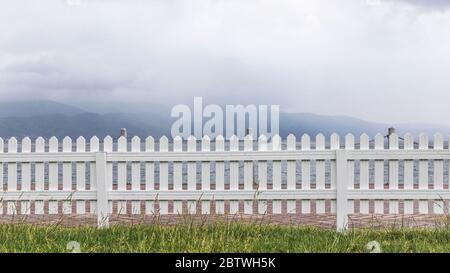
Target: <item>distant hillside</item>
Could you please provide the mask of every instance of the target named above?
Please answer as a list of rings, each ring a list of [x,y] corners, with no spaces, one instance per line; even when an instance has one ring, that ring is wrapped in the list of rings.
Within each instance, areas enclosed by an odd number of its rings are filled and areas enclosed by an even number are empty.
[[[108,135],[116,137],[119,133],[120,128],[127,128],[129,136],[137,135],[143,137],[150,135],[157,137],[164,135],[170,135],[171,124],[175,121],[170,116],[170,111],[150,108],[147,112],[113,113],[102,114],[94,113],[87,113],[78,108],[59,103],[48,101],[39,101],[37,102],[26,102],[2,103],[9,106],[4,109],[0,109],[0,137],[5,138],[13,136],[21,138],[25,136],[35,137],[39,136],[48,137],[55,136],[60,137],[67,136],[76,137],[81,135],[89,138],[94,135],[101,137]],[[335,132],[342,136],[348,133],[358,136],[365,132],[372,137],[377,133],[386,133],[391,124],[376,123],[345,116],[330,116],[307,113],[280,113],[280,133],[284,138],[290,133],[300,136],[305,133],[314,136],[320,133],[328,136]],[[450,127],[423,124],[419,125],[409,124],[392,124],[397,130],[398,134],[402,135],[409,132],[417,136],[422,131],[432,136],[436,131],[446,135],[450,134]]]
[[[83,113],[85,111],[79,108],[72,106],[48,100],[27,101],[0,101],[0,117],[28,117],[44,115],[53,114],[61,114],[70,116]]]

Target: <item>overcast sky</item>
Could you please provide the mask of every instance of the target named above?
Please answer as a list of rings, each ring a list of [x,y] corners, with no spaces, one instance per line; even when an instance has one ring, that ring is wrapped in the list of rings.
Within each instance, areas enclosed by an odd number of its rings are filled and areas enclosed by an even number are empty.
[[[146,1],[132,0],[123,1],[89,0],[74,0],[18,1],[0,0],[0,100],[44,98],[81,105],[88,101],[150,102],[171,105],[182,103],[193,103],[193,96],[203,96],[207,103],[280,104],[281,111],[310,112],[321,114],[347,115],[378,122],[424,122],[450,125],[450,1],[444,0],[212,0],[191,1],[175,0]]]

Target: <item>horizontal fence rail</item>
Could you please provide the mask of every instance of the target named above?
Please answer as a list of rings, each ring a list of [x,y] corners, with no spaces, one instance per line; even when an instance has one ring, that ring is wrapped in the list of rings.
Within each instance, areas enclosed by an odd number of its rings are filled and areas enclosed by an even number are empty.
[[[33,141],[27,137],[18,142],[16,138],[10,138],[6,143],[0,138],[0,180],[1,214],[6,215],[96,214],[99,226],[108,226],[109,217],[116,214],[153,215],[178,214],[325,214],[336,215],[336,229],[342,230],[347,228],[349,214],[448,214],[449,188],[449,169],[450,151],[441,134],[436,134],[431,144],[426,134],[420,135],[417,144],[410,133],[401,138],[392,133],[388,138],[378,133],[373,140],[363,133],[356,142],[352,134],[347,135],[342,144],[338,135],[333,133],[327,142],[324,135],[319,134],[312,140],[307,134],[298,139],[292,134],[284,140],[277,135],[268,140],[264,135],[254,141],[250,135],[241,140],[234,136],[227,140],[220,136],[212,140],[207,137],[198,140],[193,137],[184,142],[179,136],[170,141],[166,136],[156,141],[150,136],[143,140],[135,136],[129,141],[123,136],[114,141],[109,135],[101,141],[96,136],[87,141],[82,137],[77,138],[74,144],[68,136],[60,142],[54,136],[47,141],[41,137]]]

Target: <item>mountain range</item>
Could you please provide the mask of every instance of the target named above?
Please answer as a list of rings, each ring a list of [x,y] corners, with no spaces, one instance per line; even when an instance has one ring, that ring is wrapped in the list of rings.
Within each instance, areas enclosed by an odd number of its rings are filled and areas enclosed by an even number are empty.
[[[163,135],[170,135],[170,128],[175,119],[170,117],[170,109],[156,106],[128,112],[118,110],[131,108],[115,108],[113,112],[104,111],[95,113],[75,106],[48,100],[39,100],[37,101],[18,101],[0,102],[0,137],[7,138],[14,136],[20,138],[27,136],[34,138],[40,136],[47,138],[53,136],[60,138],[66,136],[74,137],[81,136],[88,138],[94,135],[101,137],[108,135],[115,137],[119,136],[120,128],[126,128],[129,136],[137,135],[143,137],[151,135],[157,138]],[[421,131],[431,136],[437,132],[446,135],[450,134],[450,127],[425,124],[387,124],[372,122],[346,116],[332,116],[309,113],[292,113],[280,112],[280,135],[284,137],[291,133],[299,136],[305,133],[313,136],[321,132],[327,136],[335,132],[342,136],[350,132],[357,136],[363,133],[373,136],[377,133],[386,133],[388,127],[395,127],[398,134],[402,135],[409,132],[417,136]]]

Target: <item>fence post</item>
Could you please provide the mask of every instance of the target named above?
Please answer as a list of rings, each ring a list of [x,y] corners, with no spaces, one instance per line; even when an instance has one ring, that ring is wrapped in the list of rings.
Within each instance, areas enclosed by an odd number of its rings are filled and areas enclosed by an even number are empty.
[[[108,204],[108,196],[106,184],[106,175],[107,177],[106,170],[106,152],[96,152],[96,181],[97,185],[96,189],[97,195],[97,208],[98,228],[107,228],[109,225],[109,220],[108,211],[109,213]]]
[[[347,167],[347,152],[341,149],[337,149],[336,152],[336,214],[336,229],[338,232],[342,232],[346,230],[348,226],[348,208],[347,210],[348,198]]]

